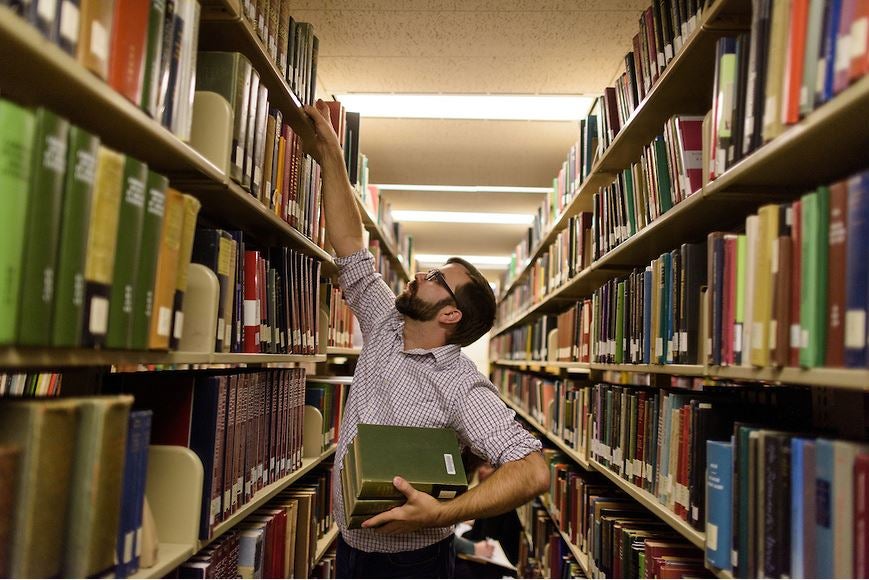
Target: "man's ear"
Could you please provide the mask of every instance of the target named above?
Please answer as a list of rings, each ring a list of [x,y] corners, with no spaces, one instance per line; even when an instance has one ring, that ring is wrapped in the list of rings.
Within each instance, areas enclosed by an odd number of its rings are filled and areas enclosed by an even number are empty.
[[[446,307],[442,309],[438,317],[438,321],[443,324],[455,324],[459,323],[462,317],[462,312],[454,307]]]

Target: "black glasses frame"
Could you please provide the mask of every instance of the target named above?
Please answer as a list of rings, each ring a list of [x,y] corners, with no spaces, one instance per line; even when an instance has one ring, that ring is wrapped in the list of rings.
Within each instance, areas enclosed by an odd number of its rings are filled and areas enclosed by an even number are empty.
[[[428,281],[436,281],[445,288],[450,295],[453,300],[458,307],[458,300],[455,294],[447,282],[442,272],[438,268],[433,268],[426,273],[425,278]]]

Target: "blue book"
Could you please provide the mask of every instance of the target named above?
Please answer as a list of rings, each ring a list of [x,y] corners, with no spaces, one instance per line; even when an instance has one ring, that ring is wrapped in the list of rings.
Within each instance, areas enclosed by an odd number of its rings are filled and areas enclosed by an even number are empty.
[[[138,571],[140,550],[137,546],[137,532],[140,528],[142,507],[144,496],[144,482],[147,472],[143,467],[142,457],[147,458],[152,411],[148,410],[138,410],[130,413],[126,446],[121,505],[121,510],[116,551],[117,564],[116,569],[116,576],[120,578],[128,577]]]
[[[828,0],[829,11],[825,16],[822,45],[823,45],[823,57],[819,63],[823,67],[817,72],[823,75],[823,83],[820,87],[820,94],[816,101],[816,105],[830,100],[834,95],[834,87],[836,56],[836,48],[840,17],[842,5],[842,0]]]
[[[820,578],[832,578],[834,574],[833,507],[832,503],[833,497],[834,459],[834,445],[832,440],[819,438],[816,442],[816,506],[816,514],[815,527],[816,539],[815,548],[816,576]]]
[[[733,442],[707,441],[707,487],[706,560],[718,569],[731,571],[731,564],[732,515],[733,491]]]
[[[222,520],[222,483],[224,453],[222,439],[225,423],[226,401],[226,390],[223,386],[222,377],[211,376],[197,381],[194,388],[193,404],[191,422],[190,449],[198,455],[203,465],[204,476],[200,523],[200,539],[209,539],[216,524]]]
[[[651,358],[651,343],[652,339],[651,332],[651,311],[652,299],[653,275],[651,267],[647,267],[643,275],[644,289],[643,312],[643,363],[650,364]]]
[[[815,443],[814,439],[792,438],[791,443],[791,555],[791,578],[811,578],[817,576],[815,569],[815,480]]]
[[[845,364],[850,367],[866,368],[869,357],[867,350],[867,330],[866,319],[869,308],[869,170],[852,177],[848,182],[848,213],[847,217],[848,231],[846,251],[846,303],[845,326]]]

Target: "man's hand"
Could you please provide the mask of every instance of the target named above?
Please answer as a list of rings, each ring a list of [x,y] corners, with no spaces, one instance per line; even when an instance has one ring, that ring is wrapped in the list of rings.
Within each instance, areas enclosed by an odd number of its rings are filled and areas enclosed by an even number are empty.
[[[404,479],[396,476],[393,480],[393,485],[406,496],[407,500],[405,504],[382,513],[367,520],[362,523],[362,528],[375,528],[376,532],[389,535],[410,533],[426,527],[437,527],[441,508],[441,503],[433,497],[414,488]]]
[[[303,140],[303,150],[316,160],[322,166],[326,159],[337,157],[343,161],[343,155],[340,147],[339,140],[331,123],[329,107],[319,98],[316,103],[316,107],[308,105],[304,106],[304,111],[312,121],[314,132],[313,138]]]

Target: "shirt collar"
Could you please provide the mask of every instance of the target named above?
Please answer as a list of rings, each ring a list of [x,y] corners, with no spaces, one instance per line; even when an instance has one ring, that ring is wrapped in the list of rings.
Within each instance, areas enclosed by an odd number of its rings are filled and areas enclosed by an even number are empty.
[[[434,359],[436,370],[442,370],[455,364],[457,361],[461,352],[461,346],[454,344],[447,344],[433,349],[424,349],[420,348],[407,350],[402,349],[402,352],[413,355],[431,355]],[[393,322],[393,328],[398,335],[400,340],[403,340],[403,333],[404,321],[403,316],[397,312]]]

